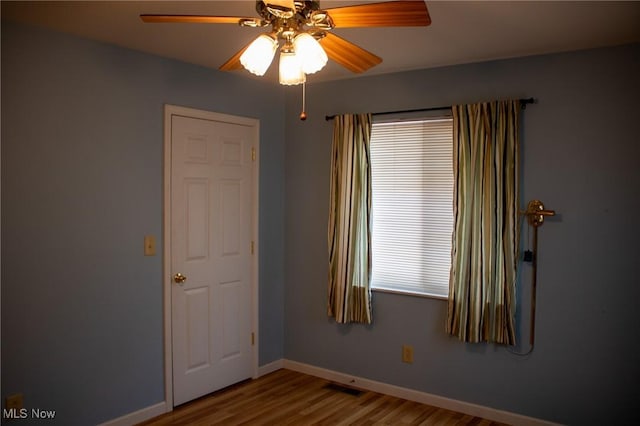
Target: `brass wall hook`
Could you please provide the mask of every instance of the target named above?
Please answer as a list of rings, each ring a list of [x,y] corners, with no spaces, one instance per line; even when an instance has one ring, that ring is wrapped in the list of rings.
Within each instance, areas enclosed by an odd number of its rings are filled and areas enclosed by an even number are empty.
[[[520,214],[523,214],[527,216],[528,223],[532,226],[535,227],[541,226],[544,222],[544,216],[555,216],[555,210],[546,210],[543,203],[539,200],[534,200],[529,201],[526,211],[520,211]]]

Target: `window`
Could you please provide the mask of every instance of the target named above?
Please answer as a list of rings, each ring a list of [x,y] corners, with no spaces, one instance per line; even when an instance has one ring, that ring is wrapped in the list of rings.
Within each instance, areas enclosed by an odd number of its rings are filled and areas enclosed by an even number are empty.
[[[373,122],[370,146],[371,154],[372,196],[372,288],[382,290],[446,298],[448,294],[453,223],[453,169],[452,165],[453,149],[452,118]]]

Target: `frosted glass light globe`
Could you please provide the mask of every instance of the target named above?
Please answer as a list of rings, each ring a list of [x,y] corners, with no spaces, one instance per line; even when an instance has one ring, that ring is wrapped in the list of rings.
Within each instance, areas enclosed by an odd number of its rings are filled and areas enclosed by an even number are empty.
[[[250,72],[259,76],[263,76],[273,60],[278,44],[273,38],[266,34],[262,34],[253,41],[243,53],[240,58],[241,65]]]

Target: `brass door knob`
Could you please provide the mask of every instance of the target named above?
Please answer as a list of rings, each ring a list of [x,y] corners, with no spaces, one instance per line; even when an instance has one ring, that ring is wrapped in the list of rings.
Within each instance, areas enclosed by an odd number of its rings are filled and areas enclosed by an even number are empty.
[[[180,273],[176,273],[173,278],[174,282],[181,285],[187,280],[187,279],[188,278]]]

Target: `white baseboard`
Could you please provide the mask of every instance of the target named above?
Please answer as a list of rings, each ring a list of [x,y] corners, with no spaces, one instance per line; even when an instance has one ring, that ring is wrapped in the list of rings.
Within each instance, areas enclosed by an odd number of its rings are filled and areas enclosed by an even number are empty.
[[[283,368],[284,360],[280,359],[264,365],[258,367],[258,377],[261,377],[265,375],[273,372]]]
[[[98,426],[131,426],[150,419],[170,411],[167,407],[165,402],[161,402],[156,404],[118,418],[103,423]]]
[[[362,378],[298,362],[284,359],[282,364],[284,368],[315,376],[338,383],[417,402],[474,416],[498,422],[523,426],[549,426],[558,424],[538,419],[466,402],[443,397],[436,395]]]

